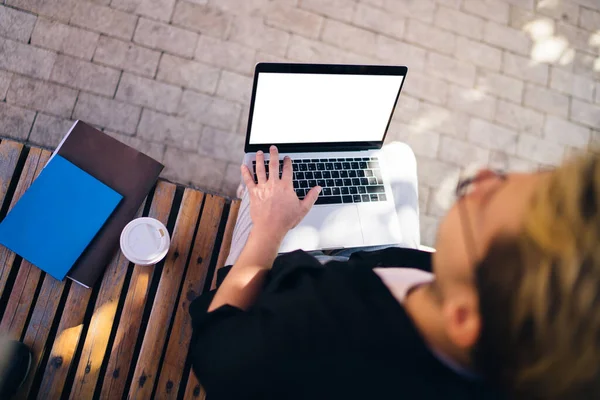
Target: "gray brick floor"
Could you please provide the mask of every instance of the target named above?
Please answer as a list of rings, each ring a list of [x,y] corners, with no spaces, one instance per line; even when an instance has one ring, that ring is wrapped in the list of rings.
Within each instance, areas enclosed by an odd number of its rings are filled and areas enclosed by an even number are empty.
[[[165,177],[233,196],[239,180],[238,165],[242,152],[254,63],[268,61],[403,64],[411,69],[387,139],[409,142],[418,157],[423,243],[432,244],[439,219],[449,204],[447,193],[460,170],[477,164],[524,170],[557,163],[590,143],[600,145],[600,0],[43,0],[0,0],[0,135],[54,148],[74,119],[82,119],[167,164]]]

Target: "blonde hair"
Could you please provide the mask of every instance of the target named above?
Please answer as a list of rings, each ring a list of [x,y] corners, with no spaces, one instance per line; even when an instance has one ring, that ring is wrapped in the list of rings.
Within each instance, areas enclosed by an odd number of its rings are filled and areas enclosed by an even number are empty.
[[[476,271],[482,319],[482,331],[475,357],[478,364],[501,383],[509,386],[518,398],[545,399],[600,398],[600,164],[598,155],[578,156],[550,173],[533,196],[520,234],[515,238],[498,238]],[[485,360],[481,357],[494,357],[494,360]]]

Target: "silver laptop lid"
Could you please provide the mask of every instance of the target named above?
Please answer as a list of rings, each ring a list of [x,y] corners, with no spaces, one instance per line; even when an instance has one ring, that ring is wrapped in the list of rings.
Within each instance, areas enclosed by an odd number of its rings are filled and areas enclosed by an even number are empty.
[[[403,66],[344,65],[260,63],[256,65],[245,147],[246,153],[262,150],[266,152],[271,144],[276,144],[281,152],[346,151],[381,148],[408,69]]]

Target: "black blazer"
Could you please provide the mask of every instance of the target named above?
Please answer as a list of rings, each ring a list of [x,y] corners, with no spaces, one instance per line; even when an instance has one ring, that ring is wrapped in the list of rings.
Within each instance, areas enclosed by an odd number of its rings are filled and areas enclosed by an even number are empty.
[[[429,351],[406,312],[373,271],[373,267],[409,266],[431,271],[431,258],[429,253],[409,249],[391,248],[371,253],[361,252],[353,254],[348,262],[330,262],[324,266],[302,250],[278,256],[269,274],[263,291],[252,308],[246,311],[226,305],[210,313],[206,311],[214,293],[203,294],[190,305],[194,334],[190,350],[193,368],[210,399],[493,399],[502,398],[499,392],[479,380],[469,380],[458,375],[444,365]]]

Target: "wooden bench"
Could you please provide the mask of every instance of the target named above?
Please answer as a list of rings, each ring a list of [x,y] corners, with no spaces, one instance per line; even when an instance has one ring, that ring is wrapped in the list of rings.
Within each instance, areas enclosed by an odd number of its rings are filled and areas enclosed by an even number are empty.
[[[130,399],[197,399],[206,397],[191,369],[187,355],[192,332],[188,306],[196,296],[214,286],[215,271],[223,265],[227,255],[239,206],[239,202],[160,180],[138,212],[138,216],[150,216],[163,222],[171,232],[172,244],[166,259],[155,267],[134,266],[118,252],[108,266],[103,277],[93,289],[87,289],[67,279],[58,281],[0,245],[0,334],[22,341],[32,349],[34,360],[28,379],[17,398]],[[48,151],[3,139],[0,143],[0,221],[4,217],[40,172],[50,155]]]

